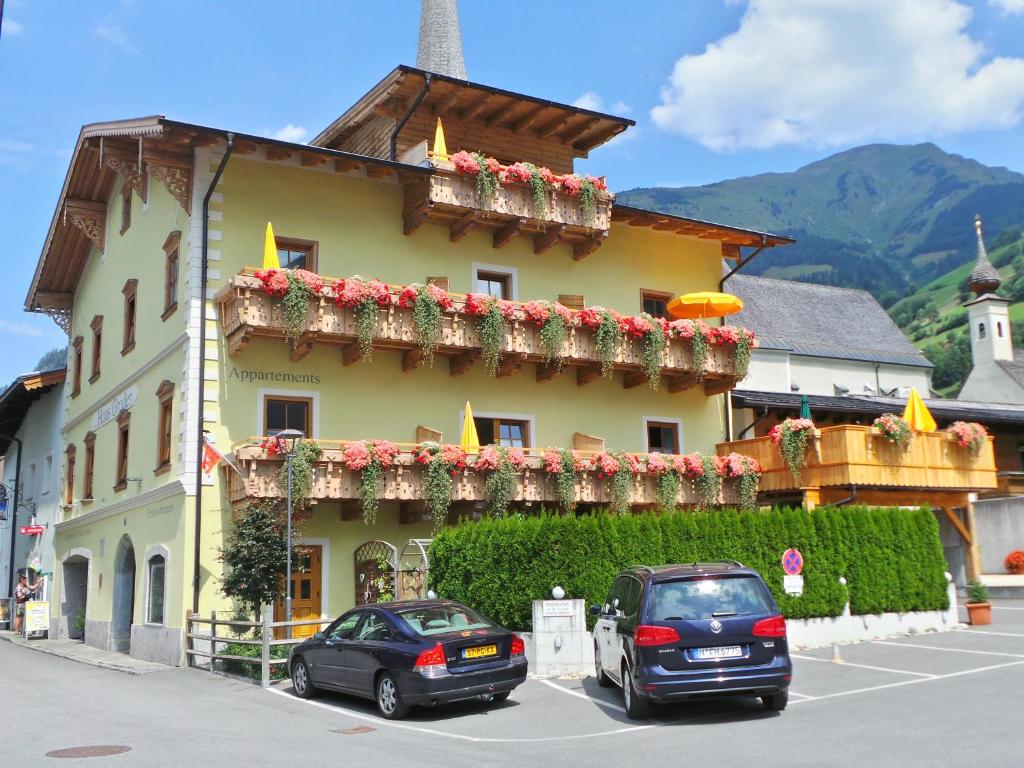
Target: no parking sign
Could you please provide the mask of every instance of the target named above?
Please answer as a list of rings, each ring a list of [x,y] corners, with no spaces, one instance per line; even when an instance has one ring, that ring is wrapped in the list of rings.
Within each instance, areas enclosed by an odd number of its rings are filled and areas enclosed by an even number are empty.
[[[799,550],[791,548],[785,551],[782,556],[781,561],[784,572],[784,591],[788,594],[796,596],[802,595],[804,584],[804,579],[801,574],[804,563],[803,557]]]

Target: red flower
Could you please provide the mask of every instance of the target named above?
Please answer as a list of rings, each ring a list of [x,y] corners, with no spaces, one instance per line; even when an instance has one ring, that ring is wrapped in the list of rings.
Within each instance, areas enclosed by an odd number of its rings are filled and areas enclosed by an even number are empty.
[[[312,293],[318,295],[323,293],[324,285],[321,277],[315,273],[301,269],[296,269],[292,271],[293,276],[298,280]]]
[[[357,306],[367,297],[368,293],[367,284],[359,278],[347,278],[337,281],[334,286],[335,298],[335,304],[339,307],[346,307],[351,308]]]
[[[505,180],[510,183],[520,182],[521,183],[529,182],[533,174],[533,169],[525,163],[517,162],[508,166],[505,172]]]
[[[560,177],[560,182],[567,195],[571,197],[579,197],[583,184],[582,179],[574,174],[568,174]]]
[[[282,270],[277,270],[271,269],[257,271],[253,274],[262,283],[262,289],[266,294],[279,298],[284,296],[288,289],[289,285],[286,272]]]
[[[442,309],[446,311],[452,309],[454,303],[447,292],[438,286],[432,284],[428,284],[425,289],[434,299]]]
[[[586,327],[592,330],[596,330],[603,323],[605,311],[602,307],[596,306],[583,308],[577,311],[576,315],[581,326]]]
[[[602,191],[607,191],[607,186],[606,181],[602,178],[590,175],[586,175],[585,179],[594,186],[597,190]]]
[[[551,312],[548,301],[534,300],[525,303],[522,307],[527,320],[539,326],[549,319]]]
[[[500,173],[504,169],[497,159],[488,156],[485,160],[485,165],[486,169],[489,173],[496,174]]]
[[[397,446],[391,441],[376,439],[370,441],[370,446],[374,456],[383,467],[390,467],[400,452]]]
[[[474,157],[469,153],[465,151],[461,151],[452,155],[451,159],[457,171],[461,173],[474,175],[479,172],[480,166]]]
[[[558,178],[551,170],[546,167],[539,167],[538,172],[544,182],[552,187],[558,183]]]

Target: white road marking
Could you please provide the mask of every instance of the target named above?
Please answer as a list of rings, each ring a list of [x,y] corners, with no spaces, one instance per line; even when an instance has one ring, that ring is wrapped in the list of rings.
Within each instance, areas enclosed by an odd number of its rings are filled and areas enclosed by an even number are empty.
[[[796,696],[802,698],[800,699],[809,700],[814,699],[815,697],[800,693],[790,690],[789,693],[790,696]]]
[[[1024,611],[1024,607],[1012,606],[993,605],[992,608],[998,610],[1009,610]],[[965,605],[962,607],[966,607]]]
[[[1024,637],[1024,634],[1020,633],[997,632],[971,629],[956,629],[954,631],[966,634],[976,634],[1015,637]]]
[[[909,680],[828,694],[802,699],[793,703],[794,705],[811,701],[817,701],[898,687],[940,680],[1024,664],[1024,661],[1017,661],[940,675],[929,678],[917,678]]]
[[[938,646],[929,646],[927,645],[875,640],[870,642],[876,644],[899,647],[924,649],[938,651],[955,652],[980,655],[986,655],[1024,659],[1024,654],[1017,654],[987,651],[953,648]]]
[[[566,688],[546,679],[539,679],[537,681],[563,693],[612,709],[622,713],[626,712],[624,707],[589,695],[581,692]]]
[[[826,663],[834,663],[840,666],[860,668],[877,671],[884,672],[917,676],[927,678],[933,678],[938,677],[938,675],[913,671],[896,669],[862,664],[849,662],[833,662],[829,659],[823,659],[815,657],[794,654],[790,654],[791,658]]]
[[[267,691],[285,697],[295,702],[312,706],[366,721],[382,726],[476,743],[535,743],[579,740],[626,733],[653,728],[655,725],[638,725],[591,733],[550,737],[520,738],[478,737],[452,733],[425,727],[392,721],[379,717],[352,710],[339,705],[333,705],[318,701],[299,698],[283,690],[271,687]]]

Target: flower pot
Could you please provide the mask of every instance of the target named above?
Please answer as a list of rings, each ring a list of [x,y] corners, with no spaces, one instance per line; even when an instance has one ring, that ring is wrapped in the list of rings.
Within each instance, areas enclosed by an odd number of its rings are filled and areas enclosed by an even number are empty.
[[[967,602],[966,606],[968,613],[968,623],[975,626],[987,625],[991,624],[991,602],[977,603],[973,603]]]

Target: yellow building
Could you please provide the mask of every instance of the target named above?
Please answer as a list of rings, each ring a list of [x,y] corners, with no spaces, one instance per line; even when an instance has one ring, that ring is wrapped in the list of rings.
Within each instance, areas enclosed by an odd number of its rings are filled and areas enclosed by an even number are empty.
[[[656,390],[643,373],[643,338],[624,340],[607,356],[591,329],[572,320],[560,361],[548,359],[541,333],[514,303],[494,372],[486,371],[477,319],[465,312],[465,293],[487,294],[514,302],[558,301],[573,310],[603,306],[626,315],[664,315],[666,300],[679,293],[719,289],[723,258],[735,265],[745,252],[790,242],[782,237],[616,205],[612,196],[573,174],[573,163],[632,125],[632,121],[404,66],[394,70],[307,146],[152,117],[83,127],[27,300],[27,308],[54,316],[71,338],[63,443],[65,503],[56,534],[54,628],[61,635],[84,608],[86,643],[180,664],[185,610],[233,609],[219,591],[219,547],[236,511],[253,498],[280,496],[280,457],[269,456],[259,437],[295,427],[323,446],[309,512],[297,533],[306,550],[295,579],[295,617],[333,615],[368,597],[380,552],[393,564],[408,541],[429,539],[433,526],[425,503],[424,470],[407,452],[425,438],[458,443],[466,401],[472,402],[481,442],[533,449],[552,447],[669,453],[712,452],[725,435],[725,393],[737,383],[736,346],[711,344],[706,361],[696,360],[689,341],[669,335]],[[450,292],[455,307],[444,315],[434,364],[417,344],[413,310],[393,304],[379,310],[371,340],[372,361],[361,353],[353,310],[336,306],[337,279],[356,275],[383,280],[394,288],[427,281]],[[314,298],[294,341],[287,340],[280,300],[266,294],[252,268],[261,266],[266,222],[273,222],[281,264],[323,275],[327,295]],[[388,439],[406,451],[385,477],[380,513],[372,526],[361,521],[358,472],[345,468],[341,441]],[[463,172],[434,148],[439,117],[450,155],[469,149],[508,165],[524,160],[565,179],[544,185],[540,202],[527,184],[503,177],[494,196],[478,193],[476,174]],[[556,506],[541,454],[532,456],[518,481],[516,503],[525,507]],[[459,471],[447,520],[480,514],[485,500],[481,471]],[[222,464],[209,476],[200,470],[203,432],[241,473]],[[609,493],[594,471],[576,489],[581,504],[603,504]],[[653,479],[635,479],[630,503],[654,504]]]

